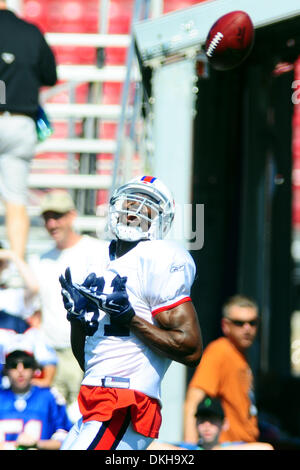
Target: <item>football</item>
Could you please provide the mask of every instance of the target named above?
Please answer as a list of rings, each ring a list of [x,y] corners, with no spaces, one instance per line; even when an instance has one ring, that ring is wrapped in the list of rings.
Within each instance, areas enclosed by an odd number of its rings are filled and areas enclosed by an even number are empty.
[[[233,11],[219,18],[210,29],[205,44],[205,53],[211,66],[217,70],[224,71],[232,69],[240,65],[246,58],[249,54],[253,46],[254,40],[254,27],[251,18],[246,12],[240,11]]]

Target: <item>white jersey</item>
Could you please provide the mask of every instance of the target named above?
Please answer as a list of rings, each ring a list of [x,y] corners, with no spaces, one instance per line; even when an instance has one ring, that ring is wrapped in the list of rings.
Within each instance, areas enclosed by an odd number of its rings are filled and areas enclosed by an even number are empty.
[[[190,290],[194,280],[195,272],[195,264],[189,253],[177,243],[170,241],[158,240],[141,242],[120,258],[108,260],[105,271],[99,270],[95,271],[98,276],[103,276],[105,280],[104,293],[112,293],[111,281],[117,274],[128,277],[126,287],[130,302],[136,314],[151,323],[156,324],[155,315],[161,311],[170,309],[182,303],[190,300]],[[160,387],[161,381],[171,362],[168,358],[155,352],[134,335],[128,328],[119,328],[111,324],[109,315],[100,310],[98,320],[98,327],[94,335],[86,337],[85,352],[85,374],[82,384],[92,386],[104,386],[128,388],[142,392],[149,396],[160,399]]]

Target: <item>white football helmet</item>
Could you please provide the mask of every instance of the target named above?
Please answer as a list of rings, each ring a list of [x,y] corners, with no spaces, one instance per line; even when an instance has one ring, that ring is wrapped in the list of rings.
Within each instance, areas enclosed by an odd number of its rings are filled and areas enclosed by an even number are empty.
[[[131,241],[163,239],[168,232],[172,224],[175,213],[175,204],[172,194],[164,184],[156,178],[151,176],[143,176],[134,179],[116,189],[111,198],[109,209],[108,224],[111,231],[119,240]]]

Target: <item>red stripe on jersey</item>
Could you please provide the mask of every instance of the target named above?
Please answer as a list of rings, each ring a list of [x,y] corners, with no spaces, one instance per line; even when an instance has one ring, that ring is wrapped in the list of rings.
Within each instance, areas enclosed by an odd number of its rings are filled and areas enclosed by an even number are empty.
[[[158,313],[172,309],[178,306],[183,303],[190,301],[191,301],[191,298],[189,297],[184,297],[184,298],[170,305],[161,307],[152,311],[152,316],[156,316]]]

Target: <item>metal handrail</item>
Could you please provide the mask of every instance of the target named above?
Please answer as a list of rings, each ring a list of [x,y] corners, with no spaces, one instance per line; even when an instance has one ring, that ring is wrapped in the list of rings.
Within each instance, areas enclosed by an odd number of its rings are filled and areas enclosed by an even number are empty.
[[[114,155],[112,182],[110,193],[111,196],[118,183],[118,173],[120,162],[121,152],[124,130],[126,122],[126,112],[130,89],[135,53],[135,45],[132,33],[127,57],[126,68],[126,76],[123,85],[121,105],[121,112],[117,132],[116,151]],[[135,0],[133,13],[131,23],[131,30],[133,24],[140,19],[143,13],[143,19],[147,19],[149,15],[150,5],[150,0]],[[137,114],[137,110],[136,106],[140,103],[139,99],[134,99],[135,112],[131,122],[131,138],[132,136],[132,131]]]

